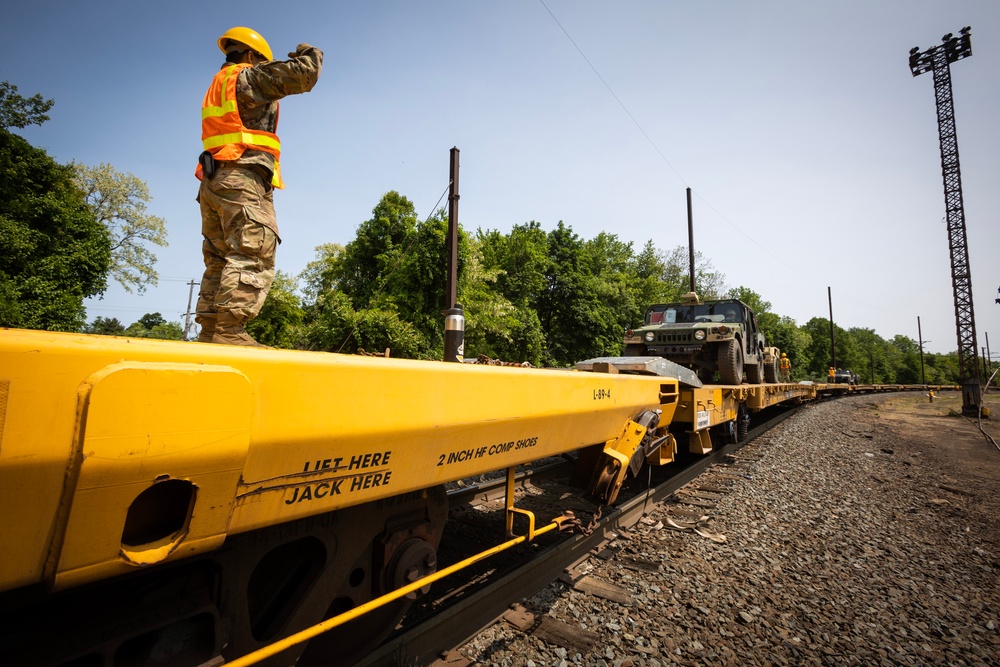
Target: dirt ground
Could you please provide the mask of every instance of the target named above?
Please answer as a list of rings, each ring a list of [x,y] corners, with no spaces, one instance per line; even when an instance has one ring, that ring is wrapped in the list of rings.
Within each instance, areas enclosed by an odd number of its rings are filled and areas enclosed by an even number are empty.
[[[977,427],[977,420],[961,416],[962,399],[958,391],[944,391],[934,397],[932,403],[924,393],[899,394],[886,401],[880,412],[882,419],[901,434],[906,435],[925,447],[929,456],[943,459],[943,465],[951,466],[964,473],[962,477],[976,478],[986,483],[989,490],[1000,489],[1000,452]],[[982,420],[982,429],[996,441],[1000,442],[1000,396],[987,395],[985,406],[990,409],[991,418]]]
[[[959,391],[943,391],[930,402],[926,394],[897,394],[887,399],[879,408],[879,415],[883,424],[901,436],[909,438],[917,450],[921,451],[930,467],[938,472],[938,488],[943,489],[942,496],[953,497],[957,493],[962,497],[963,505],[987,523],[988,540],[1000,545],[1000,451],[994,443],[1000,441],[1000,395],[987,393],[984,405],[990,410],[991,418],[981,420],[982,429],[994,439],[992,443],[980,430],[976,420],[961,416],[962,399]]]

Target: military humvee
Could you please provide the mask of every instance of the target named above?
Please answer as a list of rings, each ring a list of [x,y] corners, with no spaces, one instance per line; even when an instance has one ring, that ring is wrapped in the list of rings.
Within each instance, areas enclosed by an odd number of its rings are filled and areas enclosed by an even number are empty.
[[[737,385],[742,383],[744,369],[749,383],[758,384],[764,381],[766,372],[768,381],[776,381],[769,376],[776,373],[775,348],[769,348],[766,360],[764,335],[759,331],[754,312],[744,303],[734,298],[701,302],[694,292],[683,295],[681,303],[655,304],[646,309],[643,326],[625,331],[625,356],[659,356],[694,369],[703,383],[713,383],[716,371],[722,384]]]

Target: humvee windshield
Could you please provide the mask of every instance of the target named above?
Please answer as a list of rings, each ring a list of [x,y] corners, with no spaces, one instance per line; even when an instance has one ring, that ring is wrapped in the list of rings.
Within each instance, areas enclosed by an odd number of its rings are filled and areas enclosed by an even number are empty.
[[[717,302],[695,305],[684,305],[672,304],[651,306],[645,313],[645,325],[706,322],[722,322],[739,323],[743,322],[742,309],[740,303],[727,301],[728,302]]]

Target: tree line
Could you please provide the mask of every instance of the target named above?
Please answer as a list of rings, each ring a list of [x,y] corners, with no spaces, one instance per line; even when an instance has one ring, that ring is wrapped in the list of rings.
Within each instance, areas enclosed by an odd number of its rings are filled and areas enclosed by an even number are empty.
[[[562,221],[547,232],[534,220],[514,226],[510,232],[459,229],[458,294],[466,316],[465,355],[565,368],[582,359],[621,354],[624,329],[641,323],[645,309],[649,304],[676,301],[690,288],[688,251],[683,245],[664,252],[648,241],[639,249],[606,231],[584,240]],[[442,306],[445,298],[447,217],[443,209],[421,222],[411,202],[395,190],[384,195],[347,245],[329,244],[318,247],[316,259],[297,277],[280,272],[259,317],[247,326],[256,339],[271,346],[352,353],[381,353],[388,347],[396,357],[442,359],[444,347]],[[704,256],[695,253],[696,288],[703,299],[738,298],[753,308],[769,344],[778,346],[791,357],[793,380],[825,380],[832,361],[829,319],[817,317],[802,325],[773,311],[771,303],[747,287],[728,288],[725,277]],[[863,382],[920,384],[922,375],[918,343],[903,335],[886,340],[870,329],[833,327],[838,367],[853,370]],[[923,376],[928,384],[955,384],[958,378],[957,354],[924,354]]]
[[[37,94],[27,99],[18,94],[16,86],[0,81],[0,326],[79,332],[85,325],[84,299],[103,294],[109,277],[119,282],[129,292],[157,284],[156,259],[148,245],[166,246],[166,221],[145,211],[151,196],[145,183],[134,175],[121,173],[107,164],[91,167],[75,163],[63,165],[10,130],[46,123],[53,102]]]
[[[85,322],[84,298],[102,295],[111,277],[130,291],[156,284],[155,257],[149,245],[166,246],[166,221],[145,212],[151,194],[143,181],[109,166],[61,165],[8,129],[43,123],[52,100],[20,97],[13,85],[2,83],[0,95],[0,326],[181,340],[181,325],[150,312],[128,327],[112,317]],[[624,329],[640,324],[647,305],[676,301],[689,289],[687,248],[679,246],[664,252],[648,240],[640,249],[605,231],[584,240],[562,221],[549,231],[533,220],[504,232],[459,229],[458,294],[466,316],[465,355],[565,368],[580,360],[622,353]],[[393,190],[382,197],[348,244],[323,244],[304,271],[295,276],[279,271],[260,315],[246,327],[259,342],[275,347],[350,353],[390,354],[397,358],[442,359],[444,343],[443,318],[447,265],[447,218],[443,208],[421,222],[410,199]],[[748,287],[727,287],[725,276],[698,252],[695,258],[697,292],[704,299],[739,298],[753,308],[769,344],[778,346],[791,358],[793,380],[825,380],[831,361],[829,319],[816,317],[802,325],[771,310],[771,304]],[[957,354],[925,354],[922,369],[918,344],[904,335],[885,340],[869,329],[835,327],[836,356],[839,367],[854,371],[864,383],[914,383],[955,384],[958,378]]]

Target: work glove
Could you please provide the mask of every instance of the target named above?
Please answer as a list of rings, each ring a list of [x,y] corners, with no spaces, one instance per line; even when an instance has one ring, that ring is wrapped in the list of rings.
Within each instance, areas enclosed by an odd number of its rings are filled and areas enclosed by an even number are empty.
[[[294,52],[289,52],[288,55],[289,58],[293,58],[301,56],[314,49],[311,45],[304,43],[300,43]]]

